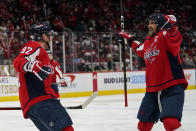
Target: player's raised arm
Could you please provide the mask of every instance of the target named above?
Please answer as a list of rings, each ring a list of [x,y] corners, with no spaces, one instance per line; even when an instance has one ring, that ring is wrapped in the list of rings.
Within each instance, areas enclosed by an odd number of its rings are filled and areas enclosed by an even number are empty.
[[[177,56],[180,50],[180,46],[182,41],[182,36],[178,28],[177,24],[177,20],[175,16],[173,15],[164,15],[164,17],[167,22],[167,24],[171,27],[169,28],[165,28],[167,29],[163,30],[163,33],[166,43],[167,50],[173,54],[175,56]]]

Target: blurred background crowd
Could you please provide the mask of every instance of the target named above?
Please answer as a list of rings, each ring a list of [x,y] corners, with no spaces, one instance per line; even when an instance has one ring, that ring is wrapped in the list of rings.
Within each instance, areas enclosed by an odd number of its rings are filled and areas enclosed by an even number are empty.
[[[121,70],[121,51],[116,39],[116,34],[120,29],[120,9],[119,0],[43,0],[0,0],[0,65],[12,64],[13,60],[18,53],[23,44],[28,40],[28,29],[32,23],[43,21],[50,23],[58,34],[53,41],[54,57],[61,65],[65,72],[78,72],[101,71],[117,71]],[[177,16],[179,28],[183,36],[183,39],[181,47],[181,57],[183,68],[196,68],[196,19],[195,21],[196,4],[195,0],[180,0],[176,1],[166,0],[124,0],[125,28],[127,31],[137,35],[141,41],[145,39],[145,36],[148,31],[147,26],[147,19],[150,14],[154,12],[160,12],[166,14],[172,14]],[[133,53],[132,59],[130,56],[130,51],[128,47],[126,50],[126,61],[128,70],[139,70],[145,68],[145,65],[143,61]],[[62,44],[65,43],[65,57],[63,57],[63,53]]]

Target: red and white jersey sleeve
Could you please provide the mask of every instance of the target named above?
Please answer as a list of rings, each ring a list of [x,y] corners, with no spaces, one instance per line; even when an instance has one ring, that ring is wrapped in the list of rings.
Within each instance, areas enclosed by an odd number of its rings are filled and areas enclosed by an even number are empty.
[[[132,47],[132,48],[137,54],[139,56],[142,58],[144,57],[144,51],[143,53],[144,49],[144,43],[142,43],[136,40],[135,40],[131,43]]]
[[[60,83],[60,79],[64,78],[63,77],[63,73],[61,67],[60,69],[60,64],[56,61],[52,59],[51,61],[52,69],[53,67],[52,78],[52,83]]]
[[[167,30],[163,31],[163,35],[165,39],[166,43],[166,49],[170,52],[175,56],[177,56],[179,54],[180,50],[180,45],[182,40],[182,36],[180,32],[178,31],[178,27],[176,26],[172,26],[174,27],[170,30]],[[180,54],[179,57],[179,61],[181,62],[180,58]]]

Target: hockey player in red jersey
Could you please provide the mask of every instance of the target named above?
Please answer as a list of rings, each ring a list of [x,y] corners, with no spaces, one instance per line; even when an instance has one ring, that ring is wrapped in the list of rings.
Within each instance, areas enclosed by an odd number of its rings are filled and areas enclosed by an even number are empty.
[[[141,104],[137,117],[139,119],[138,126],[139,131],[150,131],[155,123],[159,119],[162,121],[166,131],[181,131],[181,123],[182,113],[184,101],[184,91],[188,85],[187,81],[185,78],[183,70],[181,66],[180,55],[180,46],[182,39],[181,33],[180,33],[176,24],[176,17],[172,15],[165,15],[158,13],[154,13],[149,17],[148,26],[149,31],[144,43],[140,43],[134,36],[128,33],[124,32],[120,32],[119,43],[123,43],[125,38],[127,39],[129,46],[131,46],[136,53],[145,60],[146,68],[146,92]]]
[[[53,31],[49,24],[45,23],[38,23],[31,25],[29,31],[30,37],[35,41],[30,41],[24,44],[18,56],[15,58],[14,63],[15,70],[19,73],[20,89],[19,87],[19,97],[22,111],[23,111],[24,118],[30,118],[38,129],[42,131],[72,131],[74,130],[72,126],[72,121],[69,115],[61,104],[59,100],[56,99],[56,95],[54,90],[51,86],[52,82],[51,65],[49,57],[45,49],[43,49],[49,45],[49,41],[52,40]]]

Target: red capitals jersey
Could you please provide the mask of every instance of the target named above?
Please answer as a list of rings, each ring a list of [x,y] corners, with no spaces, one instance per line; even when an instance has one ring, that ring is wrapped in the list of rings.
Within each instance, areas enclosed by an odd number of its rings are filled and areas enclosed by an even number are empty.
[[[186,89],[188,85],[187,81],[185,78],[183,70],[181,66],[180,55],[180,46],[182,39],[181,33],[179,32],[177,27],[175,26],[170,30],[161,30],[152,37],[147,36],[145,41],[144,43],[140,43],[137,41],[133,41],[132,44],[133,49],[135,50],[138,55],[142,57],[145,61],[146,67],[146,87],[147,85],[146,91],[149,92],[156,92],[163,89],[176,85],[180,84],[184,84]]]
[[[24,44],[18,56],[15,58],[14,62],[14,66],[16,71],[19,72],[19,82],[20,80],[19,94],[20,102],[24,117],[27,118],[26,112],[28,111],[31,106],[41,101],[52,98],[55,98],[55,93],[53,89],[51,88],[52,76],[50,73],[49,77],[42,81],[35,75],[31,72],[25,72],[23,69],[24,64],[29,61],[37,60],[41,62],[46,66],[50,66],[50,60],[46,51],[42,48],[38,42],[30,41],[28,43]]]
[[[53,59],[51,60],[52,70],[52,83],[55,83],[60,84],[60,80],[63,76],[63,73],[58,62]],[[58,93],[56,93],[56,97],[59,98],[60,96],[60,94]]]

